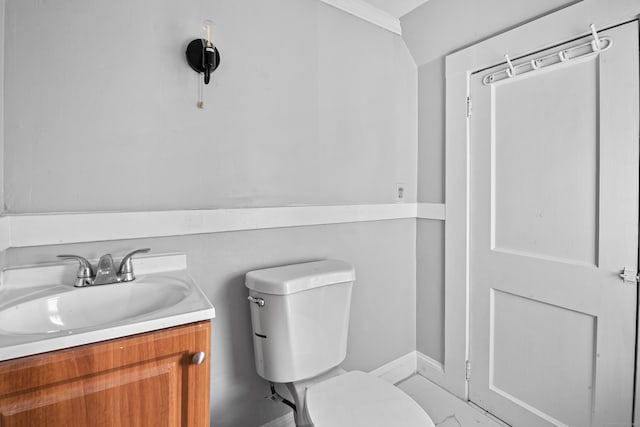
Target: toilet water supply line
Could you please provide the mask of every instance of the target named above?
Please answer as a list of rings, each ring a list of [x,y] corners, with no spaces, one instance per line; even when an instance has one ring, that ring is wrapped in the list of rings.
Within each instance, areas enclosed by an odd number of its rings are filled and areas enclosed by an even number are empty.
[[[282,402],[284,404],[290,407],[295,412],[297,412],[295,404],[282,396],[278,393],[277,392],[275,388],[275,384],[273,382],[269,382],[270,387],[271,395],[266,397],[268,399],[274,401]]]

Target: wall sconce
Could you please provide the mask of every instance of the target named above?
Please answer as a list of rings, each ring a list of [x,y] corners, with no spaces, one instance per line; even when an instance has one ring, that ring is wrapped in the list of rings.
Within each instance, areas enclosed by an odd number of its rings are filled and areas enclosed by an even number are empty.
[[[203,74],[203,78],[200,84],[200,99],[198,104],[199,108],[204,108],[203,91],[203,84],[208,84],[210,81],[211,73],[217,69],[220,63],[220,56],[217,48],[213,45],[211,35],[213,23],[211,20],[205,20],[203,26],[203,38],[192,40],[188,45],[186,51],[186,57],[188,63],[194,71]]]

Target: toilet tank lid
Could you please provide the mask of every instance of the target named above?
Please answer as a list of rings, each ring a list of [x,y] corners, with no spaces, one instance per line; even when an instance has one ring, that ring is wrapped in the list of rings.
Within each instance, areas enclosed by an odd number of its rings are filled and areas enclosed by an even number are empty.
[[[318,261],[277,267],[252,271],[246,274],[245,283],[246,287],[254,291],[268,294],[285,295],[303,291],[318,287],[347,282],[353,282],[355,278],[355,270],[348,262],[337,260]]]

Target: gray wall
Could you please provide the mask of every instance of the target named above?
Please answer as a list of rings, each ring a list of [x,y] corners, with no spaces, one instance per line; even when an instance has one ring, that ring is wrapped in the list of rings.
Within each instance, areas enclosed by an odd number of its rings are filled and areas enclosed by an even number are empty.
[[[444,316],[445,312],[444,303],[444,222],[433,220],[417,220],[416,248],[417,266],[416,295],[416,349],[426,355],[439,362],[444,363]]]
[[[402,38],[315,0],[204,0],[147,2],[143,0],[66,0],[47,2],[32,0],[7,1],[6,60],[5,201],[9,212],[146,210],[287,205],[378,203],[395,201],[395,183],[405,182],[408,202],[416,199],[417,70]],[[199,36],[203,18],[215,20],[214,39],[222,54],[221,66],[205,90],[206,110],[197,110],[198,76],[187,65],[183,54],[187,41]]]
[[[577,2],[565,0],[514,1],[494,0],[431,0],[401,18],[404,38],[418,67],[418,202],[445,203],[445,133],[445,56],[451,53]],[[444,306],[444,225],[435,221],[418,220],[417,231],[417,350],[440,362],[444,361]]]
[[[405,182],[407,201],[416,201],[417,111],[417,69],[402,38],[314,0],[202,0],[149,2],[142,0],[6,0],[5,65],[3,174],[4,202],[9,213],[42,213],[64,211],[123,211],[318,204],[394,203],[396,182]],[[212,403],[214,426],[256,426],[287,412],[286,406],[263,400],[269,388],[255,373],[243,274],[252,269],[323,258],[345,259],[355,265],[358,278],[354,291],[346,368],[370,370],[415,349],[416,221],[400,220],[71,245],[8,249],[0,258],[9,266],[51,261],[57,253],[72,252],[95,258],[105,252],[120,254],[134,248],[148,246],[156,253],[186,252],[190,272],[217,308],[213,328]],[[217,24],[213,35],[222,55],[222,64],[205,90],[206,110],[197,109],[198,78],[182,58],[187,41],[198,36],[204,18],[212,18]]]

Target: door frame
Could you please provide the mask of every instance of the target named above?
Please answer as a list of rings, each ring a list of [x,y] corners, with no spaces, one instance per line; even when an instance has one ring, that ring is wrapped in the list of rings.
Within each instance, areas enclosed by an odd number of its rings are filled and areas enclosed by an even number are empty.
[[[469,119],[467,115],[467,101],[470,77],[473,72],[499,64],[507,53],[514,59],[590,34],[589,25],[593,23],[598,28],[605,28],[637,18],[640,13],[640,0],[619,0],[612,2],[605,0],[584,0],[575,4],[452,54],[446,57],[446,105],[445,150],[446,156],[445,191],[446,209],[445,232],[445,343],[444,374],[438,374],[437,383],[462,399],[468,400],[468,383],[466,379],[466,362],[469,357],[469,221],[470,217],[469,172],[470,163],[469,150]],[[636,370],[635,423],[640,422],[640,391],[637,371]]]

